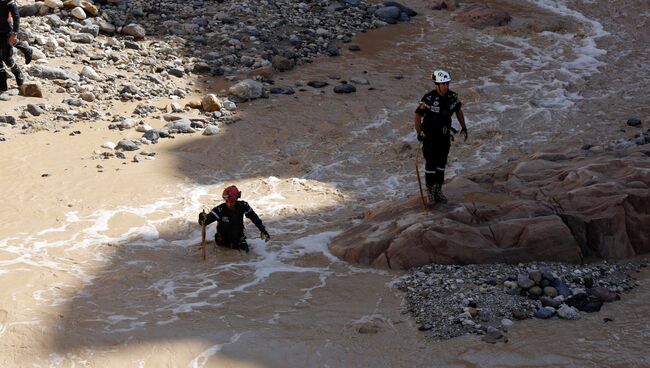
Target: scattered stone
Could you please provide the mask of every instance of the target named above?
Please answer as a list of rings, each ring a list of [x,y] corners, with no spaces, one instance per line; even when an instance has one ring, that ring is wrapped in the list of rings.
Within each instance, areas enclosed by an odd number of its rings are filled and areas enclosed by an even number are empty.
[[[566,304],[575,308],[581,311],[590,313],[594,312],[598,312],[602,307],[603,301],[595,295],[589,295],[585,293],[579,293],[574,295],[567,299]]]
[[[248,100],[255,99],[262,97],[263,92],[264,88],[262,84],[258,82],[251,79],[247,79],[234,85],[229,88],[229,93],[240,98],[244,100]]]
[[[334,87],[334,92],[336,93],[343,94],[347,94],[356,92],[356,88],[351,84],[345,83],[346,84],[341,84]]]
[[[370,83],[367,79],[358,77],[354,77],[350,79],[351,82],[358,85],[369,85]]]
[[[534,314],[535,317],[541,319],[546,319],[550,318],[554,316],[556,312],[554,308],[550,307],[540,307]]]
[[[322,88],[329,85],[330,84],[324,81],[310,81],[306,84],[309,86],[315,88]]]
[[[544,287],[543,292],[545,296],[552,298],[556,297],[558,294],[557,290],[553,287],[549,286],[545,286],[547,287]]]
[[[209,95],[206,95],[202,98],[201,103],[203,111],[208,112],[212,112],[221,110],[222,107],[219,99],[216,95],[212,94],[207,94]]]
[[[557,311],[558,316],[561,318],[571,320],[576,320],[581,318],[580,314],[579,314],[578,310],[573,307],[569,306],[565,304],[562,304],[560,308]]]
[[[27,110],[31,115],[36,116],[40,116],[42,113],[43,115],[43,110],[38,106],[33,104],[28,104],[27,106]]]
[[[627,124],[628,126],[637,127],[641,126],[642,124],[641,120],[636,118],[632,118],[627,120]]]
[[[117,150],[127,151],[131,151],[138,150],[139,146],[133,141],[125,139],[119,141],[116,147]]]
[[[103,148],[111,149],[112,150],[116,148],[116,144],[112,142],[108,141],[106,141],[100,146]]]
[[[205,129],[202,134],[206,136],[208,136],[217,135],[219,132],[219,128],[216,126],[212,125],[208,125]]]
[[[273,87],[275,88],[271,88],[269,92],[272,94],[282,94],[291,95],[295,94],[295,92],[292,88],[288,87]]]
[[[348,46],[348,50],[351,51],[361,51],[361,50],[360,46],[355,44],[352,44]]]
[[[146,34],[146,30],[141,25],[135,24],[129,24],[122,29],[122,33],[128,35],[133,36],[136,40],[140,40],[145,38]]]

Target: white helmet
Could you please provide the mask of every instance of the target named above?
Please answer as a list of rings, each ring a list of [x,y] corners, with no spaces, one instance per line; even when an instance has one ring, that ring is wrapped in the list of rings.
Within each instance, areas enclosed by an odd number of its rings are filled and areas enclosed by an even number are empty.
[[[436,70],[432,73],[431,78],[436,84],[441,83],[448,83],[451,81],[451,77],[449,73],[443,70]]]

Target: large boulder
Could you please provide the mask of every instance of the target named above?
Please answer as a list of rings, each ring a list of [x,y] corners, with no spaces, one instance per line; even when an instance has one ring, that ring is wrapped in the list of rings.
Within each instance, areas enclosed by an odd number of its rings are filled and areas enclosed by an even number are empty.
[[[251,79],[245,79],[229,88],[229,93],[238,97],[245,100],[256,99],[261,97],[263,93],[263,85],[259,82],[255,81]]]
[[[644,146],[633,149],[622,159],[620,154],[604,153],[597,155],[575,153],[571,155],[551,154],[537,154],[471,178],[456,178],[445,185],[445,191],[453,203],[423,213],[419,197],[413,197],[404,202],[386,204],[370,211],[361,222],[352,226],[333,239],[329,246],[333,254],[347,261],[385,268],[403,269],[433,263],[452,264],[545,261],[581,262],[585,256],[589,257],[623,259],[650,252],[650,173],[648,166],[649,147]],[[570,290],[554,285],[560,294],[570,295]]]
[[[139,40],[144,39],[146,35],[146,30],[141,25],[137,24],[130,24],[123,27],[122,32],[124,34],[129,35],[134,37],[134,39]]]
[[[40,65],[35,65],[29,70],[29,74],[36,77],[43,79],[60,80],[68,80],[79,81],[80,77],[77,73],[59,68]]]

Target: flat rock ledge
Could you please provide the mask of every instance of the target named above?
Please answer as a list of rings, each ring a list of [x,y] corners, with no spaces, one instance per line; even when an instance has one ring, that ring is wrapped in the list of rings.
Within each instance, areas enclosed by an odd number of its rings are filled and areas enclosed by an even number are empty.
[[[334,255],[348,262],[364,264],[379,268],[404,269],[431,264],[471,264],[549,261],[580,263],[587,259],[626,259],[650,252],[650,146],[598,153],[583,151],[568,153],[537,153],[525,158],[467,178],[455,177],[442,187],[450,200],[449,204],[439,205],[427,212],[423,211],[419,196],[400,202],[391,202],[373,209],[358,223],[352,226],[333,239],[329,246]]]

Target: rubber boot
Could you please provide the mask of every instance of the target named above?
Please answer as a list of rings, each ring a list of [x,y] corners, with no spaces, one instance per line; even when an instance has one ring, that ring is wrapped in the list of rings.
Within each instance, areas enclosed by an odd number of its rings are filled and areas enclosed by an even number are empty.
[[[448,201],[445,195],[443,194],[442,189],[442,184],[439,183],[434,185],[433,196],[434,194],[434,199],[436,203],[447,203]]]
[[[7,91],[8,90],[7,81],[7,74],[5,69],[1,69],[0,72],[0,93],[3,93]]]
[[[15,77],[17,86],[19,87],[22,86],[22,85],[24,81],[24,77],[22,72],[18,65],[14,65],[11,69],[11,70]]]

